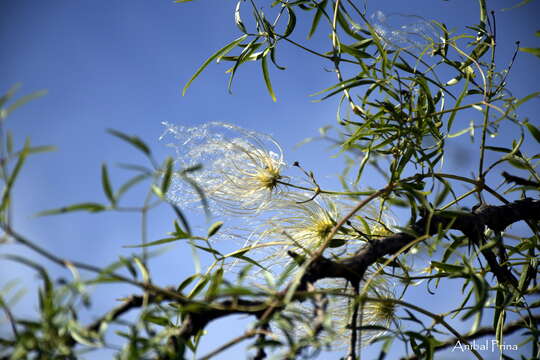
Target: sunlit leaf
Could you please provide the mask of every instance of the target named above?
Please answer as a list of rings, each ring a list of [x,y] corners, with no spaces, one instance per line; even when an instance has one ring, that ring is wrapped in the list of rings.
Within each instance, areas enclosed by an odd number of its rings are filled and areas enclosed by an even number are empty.
[[[261,60],[262,71],[265,83],[269,94],[274,102],[278,101],[277,100],[273,89],[268,70],[267,61],[267,57],[263,56]]]
[[[211,225],[209,229],[208,230],[208,237],[211,237],[217,233],[223,225],[223,223],[222,221],[218,221]]]
[[[210,56],[199,68],[195,73],[189,80],[184,87],[182,91],[182,95],[184,95],[191,84],[200,74],[211,62],[228,53],[245,39],[246,39],[248,35],[242,35],[242,36],[234,40]]]
[[[99,212],[103,211],[107,209],[104,205],[97,203],[92,203],[81,203],[50,210],[40,212],[35,216],[41,216],[54,215],[72,212],[79,211],[95,212]]]

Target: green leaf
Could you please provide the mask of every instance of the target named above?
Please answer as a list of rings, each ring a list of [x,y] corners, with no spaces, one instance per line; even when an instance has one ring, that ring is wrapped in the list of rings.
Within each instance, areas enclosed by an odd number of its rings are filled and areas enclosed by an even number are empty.
[[[116,200],[114,196],[114,193],[111,186],[107,168],[106,164],[102,164],[101,170],[101,174],[102,186],[105,194],[108,199],[111,203],[113,207],[116,205]]]
[[[485,146],[484,148],[487,150],[489,150],[497,152],[510,153],[512,150],[508,148],[492,146]]]
[[[431,261],[431,266],[433,266],[437,268],[446,272],[452,273],[453,272],[461,272],[464,270],[463,266],[459,265],[454,265],[435,261]]]
[[[147,155],[150,155],[151,152],[148,146],[139,138],[135,136],[131,136],[116,130],[112,129],[108,129],[107,132],[114,136],[115,136],[129,143],[143,152]]]
[[[525,125],[531,134],[535,139],[539,144],[540,142],[540,129],[539,129],[535,126],[532,124],[528,122],[526,122]]]
[[[9,203],[10,193],[11,189],[14,184],[17,177],[25,161],[29,151],[29,146],[30,144],[28,138],[25,143],[24,147],[19,156],[16,164],[13,170],[9,176],[5,186],[3,194],[2,201],[0,205],[0,211],[4,211],[8,207]]]
[[[540,92],[535,92],[528,95],[523,98],[519,99],[514,105],[515,109],[516,108],[520,106],[524,103],[534,98],[540,97]]]
[[[316,30],[320,21],[320,19],[322,15],[327,4],[328,0],[324,0],[319,3],[315,3],[317,7],[317,10],[313,18],[312,22],[307,38],[309,39],[312,37]]]
[[[231,51],[235,47],[239,44],[245,39],[246,39],[248,35],[243,35],[220,49],[208,58],[199,68],[186,84],[182,91],[182,95],[184,95],[191,84],[200,74],[211,62],[219,57],[224,55]]]
[[[187,278],[178,286],[177,291],[181,293],[186,287],[196,279],[202,275],[199,274],[195,274]]]
[[[340,43],[340,48],[343,53],[346,53],[360,60],[363,59],[367,58],[371,58],[371,55],[366,52],[359,49],[353,46],[354,44],[350,45],[346,45],[342,43]]]
[[[441,178],[442,179],[438,179],[443,183],[444,188],[436,197],[433,206],[437,209],[442,203],[450,192],[451,191],[451,187],[450,185],[445,179]]]
[[[250,60],[252,54],[263,44],[259,42],[258,43],[259,37],[257,37],[247,44],[237,58],[235,63],[233,67],[227,71],[230,75],[227,88],[230,94],[232,92],[232,85],[235,74],[240,65]]]
[[[242,0],[239,0],[237,3],[235,11],[235,23],[236,25],[240,30],[242,32],[246,35],[247,31],[241,19],[240,12],[240,7]]]
[[[523,52],[529,53],[538,57],[540,57],[540,48],[526,48],[520,47],[519,50]]]
[[[288,6],[286,7],[289,18],[287,25],[283,35],[284,38],[288,37],[294,30],[294,29],[296,25],[296,16],[293,10]]]
[[[447,127],[447,131],[450,132],[455,118],[458,111],[456,109],[460,107],[461,103],[468,91],[469,79],[467,78],[463,89],[455,103],[453,111],[452,111],[448,120]]]
[[[163,178],[161,186],[161,193],[166,194],[170,186],[173,170],[173,166],[174,160],[170,157],[166,158],[165,171]]]
[[[151,187],[152,192],[159,198],[163,200],[165,196],[166,195],[162,192],[161,188],[154,184],[152,184]]]
[[[186,217],[184,215],[180,208],[176,205],[175,204],[171,204],[172,207],[174,211],[178,218],[181,222],[188,235],[191,234],[191,230],[188,222]],[[175,226],[177,233],[180,232],[184,233],[175,222]]]
[[[374,84],[375,82],[374,80],[366,79],[356,79],[352,81],[349,81],[353,79],[349,79],[342,82],[343,83],[337,84],[338,88],[340,89],[335,90],[321,98],[319,101],[325,100],[326,99],[347,89],[369,84]],[[336,87],[337,86],[335,85],[332,87]]]
[[[146,167],[140,165],[125,163],[118,163],[117,166],[121,168],[129,170],[134,171],[140,172],[145,174],[150,175],[153,173],[151,170]]]
[[[142,275],[144,281],[147,282],[150,280],[150,275],[147,267],[141,259],[137,257],[134,257],[133,259],[135,263],[138,267]]]
[[[22,84],[18,83],[14,85],[7,91],[7,93],[1,97],[0,98],[0,108],[10,100],[19,89],[20,89],[21,85]]]
[[[2,116],[4,118],[6,117],[12,112],[16,109],[32,100],[40,97],[45,95],[48,92],[45,90],[41,90],[22,97],[17,100],[3,111]]]
[[[212,275],[210,284],[206,293],[205,298],[207,300],[213,299],[216,295],[219,287],[223,281],[223,268],[220,268]]]
[[[268,70],[267,61],[267,57],[263,56],[261,60],[262,71],[265,83],[269,94],[274,102],[276,102],[277,101],[271,82]]]
[[[217,255],[221,257],[223,256],[220,252],[214,249],[207,247],[200,246],[198,245],[193,245],[196,247],[204,251],[212,254]]]
[[[13,152],[13,136],[11,131],[7,131],[6,140],[6,145],[7,153],[10,154]]]
[[[88,202],[90,203],[81,203],[68,206],[39,212],[36,216],[43,216],[54,215],[71,212],[79,211],[98,212],[103,211],[107,209],[104,205],[98,203],[94,203]]]
[[[519,169],[525,170],[529,169],[529,167],[521,158],[514,156],[507,158],[507,161],[513,166]]]
[[[143,318],[145,322],[149,322],[157,325],[166,327],[171,326],[173,326],[168,318],[164,317],[157,316],[153,316],[148,314],[145,314]]]
[[[196,284],[188,296],[189,299],[193,299],[205,286],[209,281],[209,277],[208,276],[204,276],[204,278]]]
[[[222,221],[218,221],[211,225],[209,229],[208,230],[208,237],[211,237],[217,233],[223,225],[223,223]]]
[[[187,237],[178,237],[174,236],[176,237],[164,238],[159,240],[153,241],[149,243],[136,245],[126,245],[122,247],[126,248],[141,248],[159,245],[174,242],[182,239],[189,238]]]
[[[230,256],[243,260],[256,266],[264,270],[269,270],[263,266],[253,259],[247,256],[243,255],[246,252],[243,252],[239,254],[229,254]]]
[[[497,288],[495,305],[493,321],[493,328],[497,330],[499,322],[501,319],[501,315],[504,311],[505,296],[503,291],[501,288]]]
[[[150,175],[145,173],[143,174],[137,175],[132,178],[124,183],[118,190],[115,195],[115,198],[118,200],[125,192],[138,183],[150,177]]]

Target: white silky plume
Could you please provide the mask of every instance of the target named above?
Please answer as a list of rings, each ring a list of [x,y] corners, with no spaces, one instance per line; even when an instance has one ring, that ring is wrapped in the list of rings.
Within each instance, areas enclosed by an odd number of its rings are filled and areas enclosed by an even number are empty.
[[[326,239],[338,222],[356,206],[357,202],[347,197],[331,195],[320,194],[314,198],[311,194],[298,193],[288,194],[287,199],[280,199],[273,202],[272,207],[277,210],[274,215],[265,221],[264,229],[261,233],[261,238],[282,239],[290,243],[289,248],[305,249],[309,251],[317,249]],[[348,251],[352,251],[364,242],[359,240],[361,232],[367,236],[381,236],[390,234],[394,221],[386,210],[381,217],[381,211],[376,205],[368,204],[355,215],[349,219],[349,224],[342,227],[336,232],[336,238],[345,245]]]
[[[360,303],[359,315],[356,326],[361,327],[368,327],[358,332],[359,339],[358,346],[364,347],[379,337],[387,334],[387,330],[399,323],[396,317],[397,307],[395,301],[396,297],[393,291],[394,285],[382,276],[378,275],[371,282],[369,287],[361,294],[371,300]],[[344,279],[324,279],[317,282],[318,289],[326,293],[329,301],[326,311],[326,315],[329,321],[323,334],[323,340],[331,344],[335,349],[349,346],[348,340],[351,332],[351,322],[354,306],[355,293],[350,285]],[[299,314],[299,318],[308,320],[299,324],[295,330],[297,335],[301,337],[312,332],[312,322],[310,317],[313,312],[313,305],[305,301],[305,303],[293,305],[289,311]],[[365,280],[371,278],[373,274],[369,271],[364,275]]]
[[[391,48],[398,48],[422,50],[433,43],[439,42],[441,37],[440,31],[430,22],[419,16],[396,14],[388,15],[379,10],[374,13],[371,17],[372,25],[376,32],[384,41],[387,46]]]
[[[176,149],[176,162],[184,169],[201,165],[201,169],[189,173],[182,177],[177,176],[168,195],[171,201],[181,204],[200,203],[202,199],[201,192],[207,200],[211,210],[216,213],[229,215],[238,214],[244,215],[255,214],[266,208],[274,195],[278,194],[280,190],[278,182],[283,177],[281,173],[285,166],[282,150],[278,143],[267,135],[247,130],[231,124],[213,122],[193,127],[177,126],[164,122],[166,129],[161,138],[173,137],[173,141],[169,145]]]

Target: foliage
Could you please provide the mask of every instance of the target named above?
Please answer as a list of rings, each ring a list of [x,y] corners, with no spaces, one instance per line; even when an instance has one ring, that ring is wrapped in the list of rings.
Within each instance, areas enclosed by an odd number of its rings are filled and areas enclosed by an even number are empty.
[[[400,28],[391,28],[382,12],[369,16],[352,1],[305,0],[272,2],[263,14],[259,3],[238,0],[234,21],[242,34],[209,57],[186,84],[183,93],[212,61],[229,62],[229,90],[239,68],[249,62],[259,62],[265,86],[274,102],[277,98],[271,82],[269,66],[284,71],[277,59],[278,47],[287,42],[331,66],[337,82],[313,95],[320,100],[337,99],[337,127],[321,128],[321,138],[334,144],[344,161],[341,190],[322,189],[317,179],[320,175],[297,163],[287,164],[279,143],[269,136],[219,122],[191,128],[168,125],[164,136],[174,144],[178,155],[160,162],[142,139],[113,129],[108,132],[143,154],[148,165],[128,164],[123,166],[137,173],[120,186],[112,183],[106,163],[101,168],[101,181],[106,202],[86,202],[40,212],[41,216],[76,212],[131,212],[141,214],[144,228],[149,211],[164,203],[171,208],[172,229],[162,239],[132,244],[137,253],[105,267],[60,258],[19,233],[12,225],[13,186],[28,157],[51,147],[32,147],[29,140],[17,151],[5,121],[13,110],[40,93],[14,100],[15,88],[0,99],[0,155],[3,192],[0,208],[3,242],[14,242],[33,250],[46,259],[71,271],[71,281],[54,282],[47,266],[19,255],[2,254],[2,260],[19,262],[40,274],[38,319],[25,319],[10,310],[18,295],[12,293],[13,283],[7,283],[0,292],[0,304],[11,333],[1,333],[2,358],[76,358],[93,349],[108,346],[113,328],[125,343],[116,352],[118,359],[182,359],[205,350],[198,347],[209,323],[232,314],[252,315],[254,323],[240,336],[224,343],[203,358],[214,358],[231,346],[247,340],[254,359],[313,357],[328,349],[342,349],[343,358],[358,359],[360,347],[382,342],[379,358],[384,358],[390,348],[399,347],[408,358],[433,359],[438,351],[490,334],[503,345],[505,336],[522,329],[522,346],[530,348],[527,357],[538,358],[538,275],[540,175],[537,170],[539,154],[526,154],[524,143],[540,143],[540,128],[518,116],[519,107],[540,93],[517,99],[506,86],[516,55],[507,68],[497,68],[495,18],[489,15],[485,1],[479,0],[479,23],[455,34],[440,22],[418,19]],[[192,248],[197,273],[171,286],[156,285],[148,261],[150,248],[179,241]],[[90,324],[82,324],[76,313],[90,300],[87,286],[112,282],[131,284],[140,290]],[[426,284],[425,293],[434,293],[451,281],[460,283],[463,300],[459,306],[439,314],[408,300],[408,293]],[[470,136],[469,152],[478,159],[471,176],[446,169],[444,161],[451,146],[461,146],[455,138]],[[202,234],[193,232],[185,212],[196,204],[221,218]],[[329,34],[329,51],[309,49],[307,41],[297,41],[297,24],[309,21],[308,39],[323,30]],[[124,206],[124,195],[139,183],[147,183],[141,206]],[[241,244],[234,251],[222,251],[223,239]],[[519,220],[529,228],[516,233],[506,228]],[[135,321],[124,321],[122,316],[132,309],[139,310]],[[517,136],[499,141],[498,134],[512,128]],[[199,262],[200,253],[212,262],[204,271]],[[383,181],[370,184],[369,173],[378,172]],[[471,325],[466,333],[456,330],[456,325]],[[480,360],[483,354],[472,347],[471,353]],[[243,16],[251,10],[253,17],[247,22]],[[398,221],[392,212],[404,214]]]

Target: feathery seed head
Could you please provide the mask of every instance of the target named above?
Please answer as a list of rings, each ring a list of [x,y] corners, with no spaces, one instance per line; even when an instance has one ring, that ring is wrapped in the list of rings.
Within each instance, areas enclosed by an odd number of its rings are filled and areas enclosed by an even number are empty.
[[[213,122],[193,127],[177,127],[165,122],[166,130],[162,138],[166,135],[172,135],[177,141],[171,145],[176,149],[178,162],[186,168],[196,165],[202,165],[202,170],[188,174],[186,177],[196,184],[199,188],[190,185],[178,177],[169,195],[170,199],[177,202],[199,202],[203,196],[208,200],[211,209],[218,212],[229,214],[254,214],[265,208],[273,197],[280,192],[279,184],[285,164],[281,148],[277,142],[267,135],[249,131],[230,124]]]

